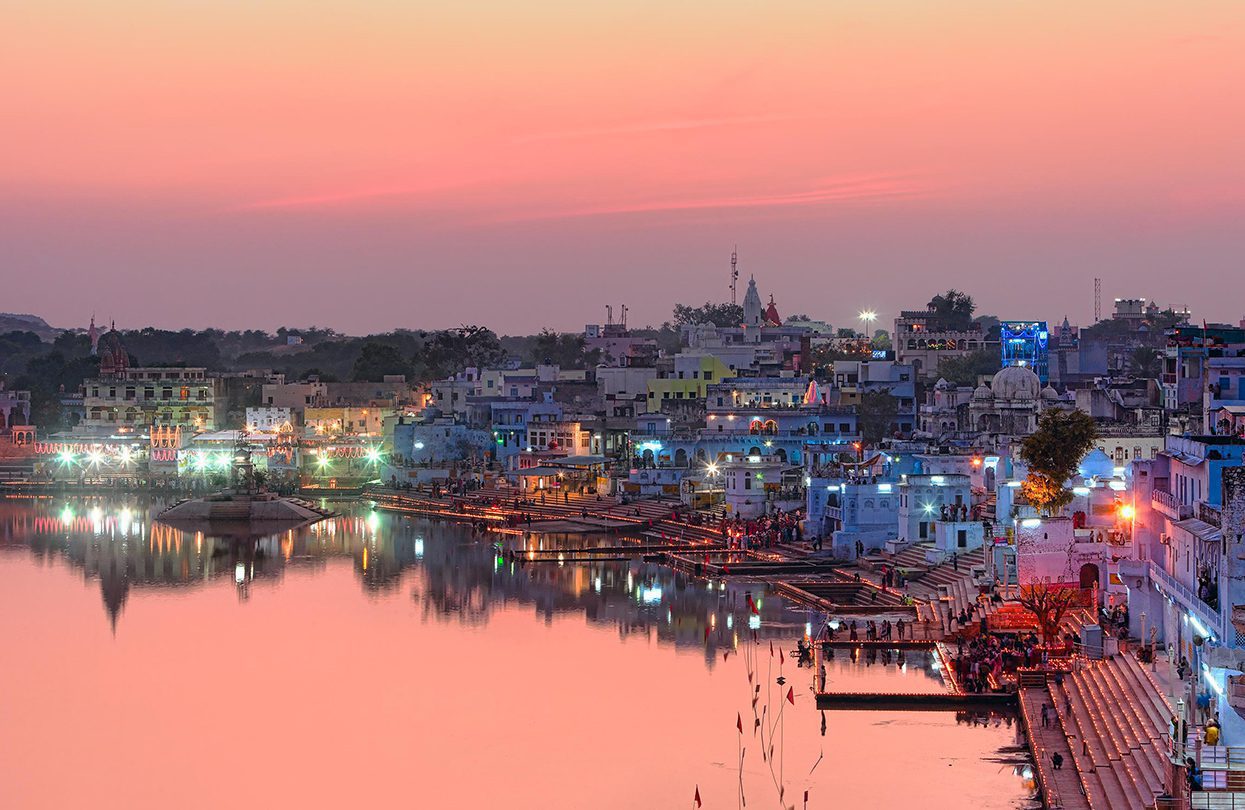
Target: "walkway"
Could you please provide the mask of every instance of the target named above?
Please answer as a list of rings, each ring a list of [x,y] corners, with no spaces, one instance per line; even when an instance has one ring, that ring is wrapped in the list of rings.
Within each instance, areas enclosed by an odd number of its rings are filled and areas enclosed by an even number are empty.
[[[1034,757],[1046,807],[1067,810],[1091,810],[1083,785],[1060,718],[1055,713],[1053,700],[1042,672],[1023,673],[1020,691],[1020,707],[1030,747]],[[1041,706],[1047,704],[1051,725],[1044,727],[1041,722]],[[1064,759],[1059,771],[1053,768],[1052,757],[1056,752]]]

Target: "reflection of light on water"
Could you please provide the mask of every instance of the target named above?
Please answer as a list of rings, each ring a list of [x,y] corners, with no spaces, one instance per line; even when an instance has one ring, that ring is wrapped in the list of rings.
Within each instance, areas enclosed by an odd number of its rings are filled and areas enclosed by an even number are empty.
[[[599,576],[594,579],[594,592],[600,594],[602,590],[602,581]]]
[[[759,615],[754,614],[749,617],[748,624],[749,628],[754,630],[760,628],[761,624],[761,620]]]
[[[424,539],[421,537],[416,537],[414,545],[414,551],[416,559],[422,559],[424,555]]]
[[[662,596],[662,590],[660,586],[652,586],[643,589],[641,592],[641,601],[646,604],[651,604],[660,603]]]
[[[733,614],[728,614],[726,618],[726,626],[728,630],[733,628]]]
[[[244,583],[246,578],[245,571],[245,564],[242,562],[238,562],[235,567],[235,581],[239,584]]]
[[[69,506],[65,506],[60,514],[60,520],[67,525],[71,523],[73,519],[73,511]]]
[[[805,636],[810,637],[812,636],[812,626],[811,622],[806,622],[805,627]]]

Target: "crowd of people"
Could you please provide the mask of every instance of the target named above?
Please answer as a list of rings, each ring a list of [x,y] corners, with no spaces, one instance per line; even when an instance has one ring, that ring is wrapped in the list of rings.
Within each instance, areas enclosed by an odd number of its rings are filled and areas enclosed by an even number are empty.
[[[731,518],[724,517],[720,522],[719,529],[721,536],[733,548],[768,548],[778,544],[798,544],[803,542],[802,515],[798,510],[794,512],[781,512],[752,519],[744,519],[738,515]]]

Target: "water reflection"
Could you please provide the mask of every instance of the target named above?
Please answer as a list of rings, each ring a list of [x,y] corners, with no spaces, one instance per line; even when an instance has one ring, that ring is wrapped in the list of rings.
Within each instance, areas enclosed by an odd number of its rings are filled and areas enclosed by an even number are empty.
[[[532,606],[549,624],[560,613],[582,613],[589,622],[614,626],[620,635],[648,637],[687,648],[701,648],[708,667],[754,631],[760,639],[798,636],[817,622],[817,616],[757,590],[750,604],[748,597],[758,586],[699,582],[659,564],[618,561],[568,564],[511,559],[492,535],[478,535],[462,526],[433,523],[346,506],[342,515],[306,527],[249,540],[224,538],[173,528],[152,519],[164,505],[157,501],[78,500],[70,502],[0,502],[0,547],[15,554],[25,547],[44,563],[60,557],[83,571],[86,579],[98,581],[107,618],[115,630],[131,590],[147,588],[197,588],[222,580],[233,580],[240,599],[248,599],[253,588],[279,584],[287,570],[315,570],[349,558],[364,592],[380,595],[398,590],[411,568],[422,574],[411,579],[412,596],[425,620],[454,621],[470,626],[485,626],[495,612],[515,603]]]
[[[686,807],[698,788],[708,808],[734,806],[741,783],[751,806],[773,806],[812,790],[811,807],[894,804],[996,810],[1026,806],[1025,761],[1008,714],[999,719],[940,712],[816,711],[812,671],[785,657],[812,618],[765,593],[753,593],[758,613],[749,610],[746,585],[694,582],[661,567],[639,563],[525,564],[510,561],[492,542],[462,529],[358,511],[309,527],[241,544],[152,524],[160,504],[133,500],[0,502],[0,635],[15,666],[0,668],[0,778],[7,808],[80,807],[153,808],[415,806],[538,808]],[[903,659],[832,663],[831,678],[866,689],[899,677],[928,688],[930,675],[910,650]],[[115,636],[99,621],[97,587]]]

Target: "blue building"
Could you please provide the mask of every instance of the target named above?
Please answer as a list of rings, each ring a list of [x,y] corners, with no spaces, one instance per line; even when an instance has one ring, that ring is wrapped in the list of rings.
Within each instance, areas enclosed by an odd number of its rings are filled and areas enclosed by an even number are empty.
[[[1036,373],[1043,385],[1049,383],[1048,358],[1049,331],[1046,321],[1002,321],[1000,327],[1001,363],[1003,367],[1014,366],[1028,367]]]

